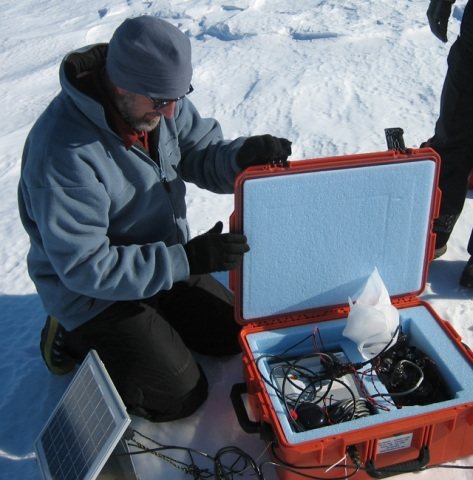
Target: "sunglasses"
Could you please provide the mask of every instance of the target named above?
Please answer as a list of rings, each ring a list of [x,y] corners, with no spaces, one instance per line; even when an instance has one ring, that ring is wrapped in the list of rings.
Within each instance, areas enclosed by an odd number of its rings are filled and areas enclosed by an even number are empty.
[[[167,99],[165,100],[147,96],[147,97],[153,104],[153,110],[158,110],[166,106],[183,98],[188,95],[194,91],[192,85],[190,85],[188,91],[183,95],[179,97],[172,99]]]

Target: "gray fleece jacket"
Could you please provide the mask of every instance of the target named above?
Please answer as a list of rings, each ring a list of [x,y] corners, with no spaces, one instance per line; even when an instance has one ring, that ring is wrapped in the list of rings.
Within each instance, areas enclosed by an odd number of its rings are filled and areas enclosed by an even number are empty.
[[[223,139],[221,129],[216,119],[202,119],[187,97],[177,102],[174,118],[161,118],[156,161],[135,145],[127,151],[122,138],[109,127],[102,104],[77,88],[75,79],[85,70],[89,70],[106,55],[107,45],[100,44],[82,48],[67,55],[60,66],[60,81],[62,89],[34,125],[25,144],[18,192],[20,217],[31,241],[27,260],[29,272],[47,313],[58,318],[68,331],[76,328],[102,311],[115,301],[147,298],[161,290],[170,289],[175,282],[189,278],[189,267],[183,246],[189,239],[189,228],[186,217],[186,181],[217,193],[232,193],[234,179],[240,170],[236,162],[236,155],[246,137],[241,137],[233,141]]]

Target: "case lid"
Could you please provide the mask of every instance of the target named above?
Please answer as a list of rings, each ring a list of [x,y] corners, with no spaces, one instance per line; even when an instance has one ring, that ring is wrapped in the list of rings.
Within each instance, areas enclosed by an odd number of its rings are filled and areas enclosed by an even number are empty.
[[[231,230],[246,234],[250,248],[238,270],[232,271],[230,281],[235,294],[235,306],[237,321],[245,323],[322,309],[347,306],[349,296],[355,301],[376,266],[391,297],[419,294],[424,288],[428,265],[433,253],[432,218],[438,215],[439,192],[437,188],[439,157],[432,149],[419,149],[403,154],[394,151],[291,162],[285,167],[266,166],[250,168],[239,176],[235,185],[235,210],[231,219]]]

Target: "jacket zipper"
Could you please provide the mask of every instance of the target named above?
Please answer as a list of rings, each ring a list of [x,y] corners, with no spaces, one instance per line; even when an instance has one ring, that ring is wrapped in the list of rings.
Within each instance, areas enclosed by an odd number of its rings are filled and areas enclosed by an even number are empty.
[[[162,166],[161,159],[161,158],[158,152],[158,157],[155,163],[157,164],[158,170],[160,180],[168,193],[170,193],[170,187],[165,174],[164,170]]]

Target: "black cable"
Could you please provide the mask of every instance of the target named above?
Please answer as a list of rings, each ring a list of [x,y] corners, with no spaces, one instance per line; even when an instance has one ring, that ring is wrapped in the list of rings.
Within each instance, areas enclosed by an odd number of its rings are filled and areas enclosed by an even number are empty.
[[[129,452],[122,455],[128,455],[133,456],[148,453],[154,454],[159,458],[166,461],[176,468],[185,472],[184,473],[192,475],[195,479],[204,480],[211,478],[214,476],[209,469],[205,468],[205,469],[198,467],[193,460],[192,453],[200,455],[212,462],[214,459],[209,455],[204,452],[201,452],[187,447],[171,446],[173,445],[151,448],[145,447],[129,441],[129,445],[133,446],[141,449],[138,451]],[[191,459],[191,463],[187,463],[161,454],[160,452],[169,451],[169,450],[184,451],[188,453]]]
[[[295,359],[289,359],[279,356],[265,355],[258,358],[257,365],[264,382],[272,387],[285,408],[290,422],[296,431],[301,431],[300,425],[296,421],[292,413],[300,403],[312,403],[317,404],[323,402],[329,393],[334,380],[333,376],[321,375],[302,365],[298,365],[301,361],[317,357],[330,361],[330,367],[333,367],[334,362],[332,357],[326,353],[319,352],[302,355]],[[258,363],[263,358],[278,359],[279,364],[270,370],[270,379],[266,379]],[[295,390],[299,389],[299,393],[292,397],[286,393],[286,387],[288,383],[293,386]],[[282,371],[282,383],[280,387],[275,379],[277,369]],[[304,388],[294,382],[303,378]],[[327,388],[323,395],[317,396],[319,391],[323,388]],[[329,381],[328,385],[324,386],[321,381]],[[290,347],[286,352],[294,348]]]
[[[264,480],[260,468],[252,457],[238,447],[232,446],[221,448],[214,457],[204,452],[188,447],[183,447],[172,445],[164,445],[150,438],[135,430],[132,432],[159,446],[153,448],[149,448],[132,438],[128,440],[129,445],[141,449],[138,451],[128,452],[124,455],[137,455],[147,453],[151,453],[168,462],[176,468],[183,471],[187,474],[193,476],[195,480],[206,480],[213,477],[217,480],[228,480],[248,472],[253,476],[259,480]],[[172,458],[162,454],[161,452],[170,450],[183,451],[188,453],[191,461],[189,464]],[[213,464],[213,472],[207,468],[201,468],[194,461],[193,454],[201,456]],[[225,465],[223,458],[230,455],[235,456],[231,465]]]
[[[327,410],[330,421],[335,424],[347,422],[356,419],[365,417],[371,415],[371,412],[368,407],[366,400],[362,398],[341,400],[327,407]]]
[[[290,359],[277,355],[263,355],[258,358],[256,363],[264,382],[273,388],[287,413],[287,417],[296,433],[304,430],[295,417],[299,405],[309,403],[315,405],[323,404],[323,408],[327,412],[329,424],[344,422],[372,414],[364,400],[357,401],[356,395],[346,383],[339,379],[335,378],[335,375],[353,374],[354,368],[352,364],[341,364],[332,355],[321,352],[314,352]],[[328,402],[334,381],[344,386],[351,398],[347,399],[342,403],[338,403],[338,409]],[[320,363],[324,362],[326,372],[322,374],[300,364],[305,360],[309,360],[315,357],[320,358]],[[260,361],[268,358],[279,363],[270,370],[270,379],[266,378],[259,365]],[[298,392],[286,393],[289,384]],[[276,378],[279,371],[282,378],[282,383],[278,385]],[[300,380],[305,387],[295,382]],[[291,346],[286,352],[292,350],[295,346]],[[331,405],[333,414],[329,414]],[[323,393],[319,394],[323,388]]]
[[[297,371],[307,372],[307,374],[302,376],[307,382],[305,388],[301,389],[300,393],[297,397],[292,407],[295,411],[300,403],[309,403],[318,404],[324,401],[330,392],[334,380],[333,375],[328,377],[324,375],[320,375],[305,367],[297,365],[304,360],[316,357],[329,359],[333,367],[333,360],[330,355],[323,353],[315,353],[301,356],[293,361],[285,373],[281,390],[284,395],[285,406],[291,418],[290,409],[287,403],[287,396],[284,394],[286,382],[291,371],[299,372]],[[325,391],[321,396],[317,396],[318,392],[325,387]],[[307,398],[307,393],[311,392],[313,393],[312,397]],[[328,385],[324,386],[321,382],[328,381]]]
[[[214,470],[216,479],[223,479],[227,480],[233,477],[234,474],[240,475],[247,471],[251,468],[259,480],[265,480],[255,460],[249,455],[238,447],[230,446],[232,447],[225,447],[219,450],[216,455],[214,461]],[[225,467],[222,461],[223,456],[228,454],[237,455],[237,457],[231,467]],[[242,460],[244,460],[243,466],[237,469],[235,465]],[[232,477],[228,476],[229,471],[231,473]]]
[[[329,355],[324,353],[314,353],[312,354],[304,355],[295,359],[290,359],[277,355],[267,354],[259,356],[256,361],[256,365],[263,381],[263,382],[272,387],[281,401],[284,401],[284,390],[278,386],[273,378],[277,369],[283,370],[284,376],[286,379],[291,369],[296,373],[301,373],[306,379],[313,380],[315,376],[313,371],[296,363],[303,359],[315,356],[319,357],[323,356],[332,361],[334,360]],[[272,368],[270,372],[271,379],[269,379],[264,375],[259,364],[262,360],[270,358],[274,363],[278,362],[279,364]],[[317,376],[316,382],[324,378],[320,376]],[[289,379],[289,382],[296,386],[296,384]]]
[[[346,480],[354,476],[361,470],[365,470],[360,461],[353,465],[341,464],[331,465],[312,465],[302,466],[290,464],[281,459],[276,452],[274,443],[271,443],[271,452],[276,461],[265,461],[258,465],[252,457],[238,447],[232,446],[220,448],[214,458],[205,452],[186,447],[170,445],[163,445],[133,429],[133,432],[159,446],[155,448],[149,448],[140,444],[132,438],[126,439],[130,445],[140,449],[139,451],[117,454],[117,456],[126,455],[132,456],[147,453],[155,453],[169,450],[186,451],[192,460],[190,464],[160,454],[158,457],[167,461],[177,468],[192,476],[196,480],[206,480],[212,478],[219,480],[227,480],[232,479],[236,476],[253,476],[259,480],[264,480],[263,467],[272,466],[277,469],[284,469],[301,477],[313,480],[326,480],[327,477],[319,477],[304,472],[305,470],[334,469],[342,468],[346,470],[354,470],[350,474],[342,477],[329,477],[333,480]],[[440,469],[453,469],[472,470],[473,466],[445,464],[438,464],[425,467],[421,470]],[[203,456],[207,460],[213,463],[213,472],[206,468],[200,468],[194,461],[192,454]],[[236,455],[235,459],[230,466],[225,465],[224,455]],[[351,457],[347,448],[347,458]],[[406,473],[403,471],[397,471],[393,473]],[[238,463],[243,461],[242,465],[237,467]],[[249,470],[253,472],[248,474]]]
[[[309,339],[314,339],[315,335],[314,332],[305,337],[295,344],[291,346],[284,351],[280,354],[281,357],[285,355],[289,352]]]
[[[422,470],[427,470],[439,468],[437,469],[456,469],[469,470],[473,470],[473,466],[446,464],[439,464],[435,465],[427,466]]]

